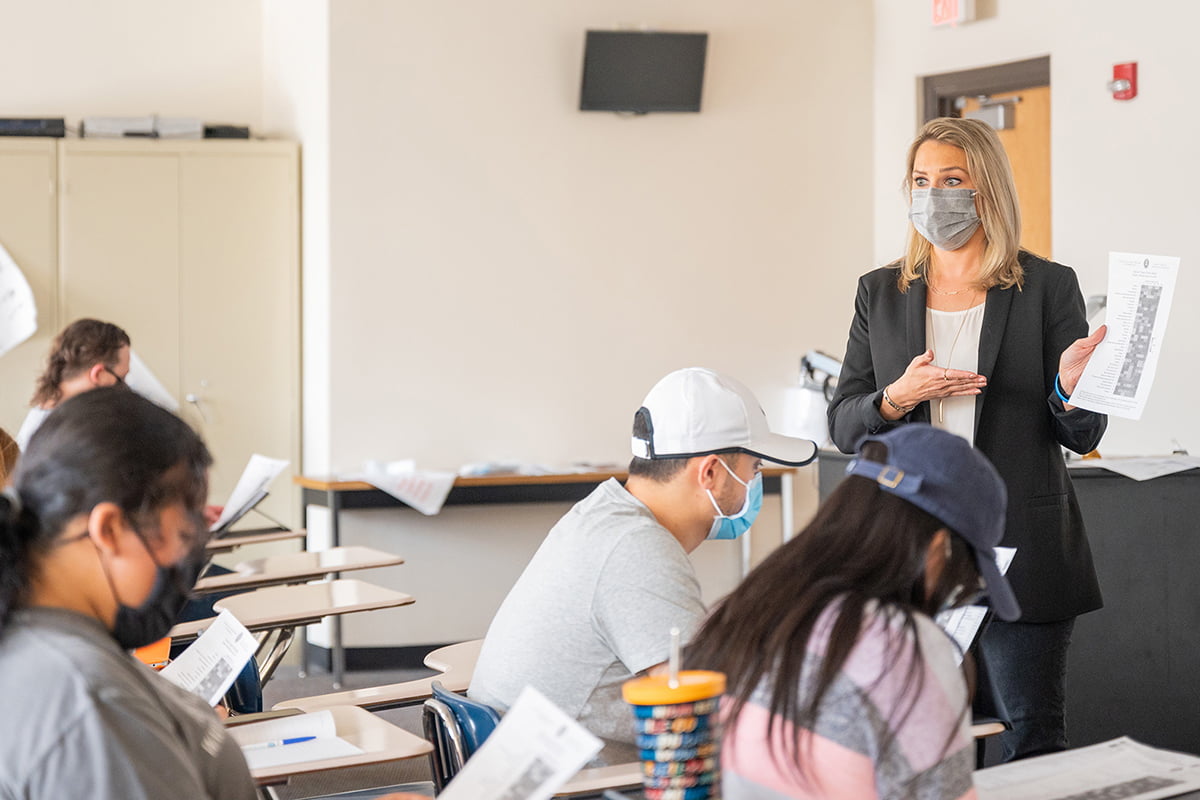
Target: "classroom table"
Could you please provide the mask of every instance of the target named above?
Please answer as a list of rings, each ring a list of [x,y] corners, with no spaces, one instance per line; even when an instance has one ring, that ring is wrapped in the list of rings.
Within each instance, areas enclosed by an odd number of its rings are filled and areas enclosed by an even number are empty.
[[[243,532],[235,531],[210,539],[205,545],[205,552],[209,556],[226,553],[243,546],[303,539],[307,537],[307,531],[303,529],[292,530],[269,528]]]
[[[437,675],[385,685],[280,701],[272,710],[297,709],[306,712],[318,711],[328,707],[347,705],[357,706],[374,712],[414,705],[432,696],[432,683],[439,680],[447,691],[465,693],[468,689],[483,641],[476,639],[439,648],[426,655],[424,665],[438,671]]]
[[[364,750],[361,754],[253,769],[251,775],[259,787],[286,784],[291,776],[307,774],[428,756],[433,748],[428,741],[400,728],[376,715],[357,707],[336,707],[328,709],[333,716],[337,736]],[[240,741],[245,737],[244,728],[230,728],[231,735]],[[270,797],[269,792],[261,791],[263,797]]]
[[[306,551],[259,558],[240,563],[230,572],[199,579],[192,590],[197,594],[245,590],[274,585],[302,583],[336,573],[355,571],[404,564],[404,558],[375,549],[361,546],[347,546],[321,551]]]
[[[406,594],[353,579],[339,579],[332,581],[290,586],[274,586],[223,598],[213,605],[216,611],[229,610],[251,632],[264,634],[256,656],[263,682],[268,679],[283,656],[297,627],[317,623],[327,617],[408,605],[414,602],[414,598]],[[186,642],[197,637],[214,621],[216,617],[176,624],[168,634],[175,643]]]
[[[624,470],[533,475],[507,474],[456,478],[444,505],[579,502],[599,484],[611,478],[624,481],[629,474]],[[407,504],[366,482],[338,480],[330,477],[295,476],[292,481],[302,488],[302,526],[307,528],[308,508],[313,506],[329,508],[330,517],[330,540],[332,546],[340,546],[340,513],[344,510],[410,508]],[[782,540],[787,541],[792,538],[794,483],[795,467],[763,467],[763,495],[780,495]],[[334,619],[332,632],[331,667],[335,686],[340,686],[346,668],[340,620]],[[740,537],[740,566],[743,578],[748,571],[751,560],[751,531]]]

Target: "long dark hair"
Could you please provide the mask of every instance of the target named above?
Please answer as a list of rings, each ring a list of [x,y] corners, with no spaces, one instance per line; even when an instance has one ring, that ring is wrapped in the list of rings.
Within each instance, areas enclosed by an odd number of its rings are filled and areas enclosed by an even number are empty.
[[[101,388],[76,396],[55,409],[32,437],[17,466],[10,489],[0,496],[0,627],[24,601],[39,561],[71,520],[105,501],[118,505],[140,531],[154,534],[157,511],[179,501],[191,512],[201,512],[207,495],[207,469],[212,460],[200,437],[179,418],[124,387]]]
[[[814,730],[826,694],[859,639],[866,616],[872,607],[900,624],[884,626],[891,632],[889,662],[894,664],[911,646],[912,654],[896,709],[879,709],[890,718],[889,730],[896,731],[919,695],[924,672],[914,613],[932,614],[955,596],[957,587],[977,585],[979,577],[969,546],[957,536],[950,536],[951,553],[935,589],[927,596],[925,581],[926,554],[934,534],[945,525],[927,513],[862,477],[848,476],[830,496],[807,527],[758,566],[713,611],[685,653],[685,666],[725,672],[732,725],[756,691],[769,697],[768,741],[776,742],[772,728],[782,719],[793,721],[796,734],[781,753],[773,754],[779,763],[790,763],[802,778],[800,745],[802,729]],[[823,657],[816,675],[803,674],[808,644],[824,611],[835,606]],[[886,463],[885,444],[867,443],[862,456]],[[891,735],[880,745],[886,753]]]
[[[116,324],[85,318],[73,322],[60,332],[53,342],[44,371],[38,379],[32,403],[39,406],[51,405],[59,401],[62,395],[61,383],[98,363],[111,367],[115,365],[121,349],[132,344],[129,335]]]

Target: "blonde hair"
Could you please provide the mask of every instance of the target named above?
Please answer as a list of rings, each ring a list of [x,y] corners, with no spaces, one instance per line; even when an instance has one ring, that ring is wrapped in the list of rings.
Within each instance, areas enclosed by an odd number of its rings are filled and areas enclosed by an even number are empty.
[[[907,193],[912,192],[912,175],[918,148],[927,141],[933,140],[959,148],[965,152],[968,173],[975,185],[977,202],[986,240],[981,279],[982,288],[1022,286],[1023,270],[1018,261],[1021,226],[1019,203],[1010,165],[1002,144],[992,128],[979,120],[942,117],[934,119],[925,124],[908,150],[904,188]],[[913,281],[926,275],[931,260],[932,246],[910,223],[906,253],[900,262],[899,290],[905,292]]]

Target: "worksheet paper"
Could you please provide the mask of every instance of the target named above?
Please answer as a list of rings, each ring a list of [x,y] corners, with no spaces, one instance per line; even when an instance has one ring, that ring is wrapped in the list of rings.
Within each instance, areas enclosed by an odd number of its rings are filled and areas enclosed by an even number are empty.
[[[969,605],[943,612],[937,616],[936,622],[952,637],[959,646],[958,661],[961,665],[963,655],[971,646],[985,618],[988,608],[977,605]],[[1017,548],[995,547],[996,562],[1002,574],[1006,574]]]
[[[1200,757],[1148,747],[1125,737],[1096,745],[1014,762],[974,772],[974,783],[980,800],[1151,800],[1170,797],[1200,789]]]
[[[387,493],[427,516],[439,513],[457,477],[453,472],[417,470],[412,459],[385,463],[374,461],[367,462],[363,473],[344,476],[348,480],[362,480]]]
[[[1098,412],[1135,420],[1140,419],[1151,388],[1169,316],[1180,259],[1172,257],[1110,252],[1106,323],[1108,329],[1105,339],[1095,349],[1070,399],[1072,405]]]
[[[264,496],[269,485],[290,463],[286,460],[274,459],[258,454],[253,454],[224,507],[221,517],[209,529],[216,532],[226,525],[228,521],[237,517]]]
[[[227,609],[177,658],[160,671],[160,675],[172,683],[199,696],[214,706],[222,699],[240,672],[257,650],[256,639]]]
[[[1137,481],[1143,481],[1200,468],[1200,457],[1185,455],[1165,456],[1115,457],[1083,460],[1072,462],[1071,469],[1102,468]]]
[[[4,354],[32,336],[37,328],[37,311],[32,291],[24,275],[6,249],[0,244],[0,355]]]
[[[174,412],[178,412],[179,404],[175,397],[171,394],[135,351],[131,349],[130,354],[130,368],[125,380],[126,385],[139,394],[160,406]]]
[[[359,755],[365,751],[337,735],[336,725],[331,712],[326,710],[241,725],[227,729],[231,736],[242,748],[249,768],[253,770],[290,764]],[[276,746],[265,746],[265,743],[300,737],[315,737],[308,741]]]
[[[579,771],[602,748],[602,742],[569,717],[537,690],[527,686],[493,733],[440,795],[438,800],[500,800],[504,798],[520,798],[524,800],[545,800]]]

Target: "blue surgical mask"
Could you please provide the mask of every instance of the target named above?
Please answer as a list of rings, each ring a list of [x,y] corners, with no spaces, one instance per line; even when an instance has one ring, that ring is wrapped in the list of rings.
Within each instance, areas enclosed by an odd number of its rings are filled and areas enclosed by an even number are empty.
[[[756,475],[749,483],[742,480],[719,458],[718,461],[737,482],[746,487],[747,491],[743,506],[737,513],[730,515],[724,514],[710,490],[705,490],[716,512],[707,539],[737,539],[751,527],[761,508],[763,495],[761,474]]]

